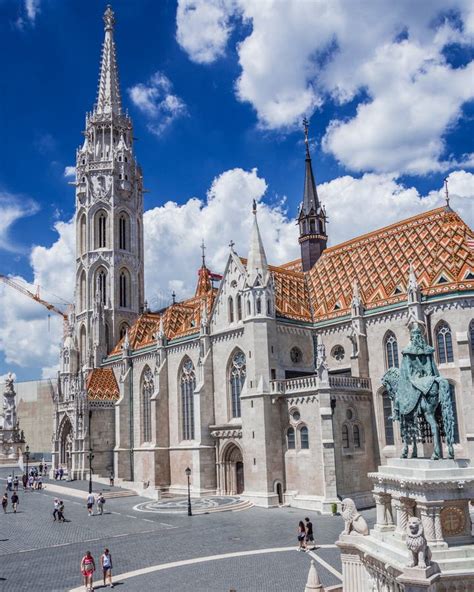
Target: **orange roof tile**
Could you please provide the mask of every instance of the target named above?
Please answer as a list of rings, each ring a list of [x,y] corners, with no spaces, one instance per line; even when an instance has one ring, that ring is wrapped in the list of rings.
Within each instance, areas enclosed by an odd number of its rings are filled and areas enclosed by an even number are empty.
[[[119,397],[119,388],[112,368],[96,368],[91,371],[88,376],[86,385],[87,395],[89,400],[116,401]]]
[[[365,306],[369,309],[406,300],[406,286],[410,261],[413,262],[416,276],[424,296],[460,290],[474,289],[474,281],[465,279],[468,273],[474,271],[474,254],[467,244],[468,239],[473,237],[473,232],[455,212],[445,207],[441,207],[364,235],[325,250],[316,264],[307,274],[309,292],[315,320],[337,317],[348,313],[352,296],[353,282],[357,280]]]
[[[279,316],[285,317],[297,320],[310,321],[312,320],[309,295],[305,275],[301,272],[282,267],[268,266],[273,275],[275,290],[276,311]]]

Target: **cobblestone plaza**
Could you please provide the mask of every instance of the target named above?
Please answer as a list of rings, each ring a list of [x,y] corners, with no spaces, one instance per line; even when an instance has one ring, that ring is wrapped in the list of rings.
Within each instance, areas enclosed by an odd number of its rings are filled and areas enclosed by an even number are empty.
[[[88,519],[86,509],[87,481],[61,482],[46,480],[44,491],[20,491],[19,512],[15,515],[8,506],[8,514],[1,514],[0,539],[1,567],[0,572],[0,591],[10,592],[35,591],[54,592],[83,589],[78,563],[89,548],[97,563],[100,554],[106,546],[111,550],[114,566],[114,581],[120,590],[179,590],[183,592],[273,591],[288,592],[304,590],[310,563],[308,553],[296,553],[296,529],[298,521],[308,514],[314,523],[317,544],[322,547],[316,551],[318,570],[323,584],[329,586],[341,582],[337,575],[341,570],[339,555],[334,543],[343,527],[342,517],[324,517],[290,508],[266,510],[254,507],[238,511],[213,511],[188,517],[184,511],[153,511],[153,503],[137,496],[107,498],[104,515]],[[64,499],[66,523],[57,523],[52,520],[53,498],[59,495]],[[0,478],[4,484],[11,469],[2,468]],[[121,490],[104,486],[102,491],[108,495],[113,491],[117,495]],[[96,572],[95,589],[101,589],[100,573]],[[373,511],[363,513],[370,522]],[[99,485],[94,483],[94,492],[99,491]],[[59,486],[67,492],[59,494]],[[151,511],[142,511],[151,506]]]

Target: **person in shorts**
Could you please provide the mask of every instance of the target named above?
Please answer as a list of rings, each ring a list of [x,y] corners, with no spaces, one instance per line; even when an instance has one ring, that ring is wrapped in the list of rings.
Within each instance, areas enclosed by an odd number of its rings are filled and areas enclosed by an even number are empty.
[[[305,525],[303,521],[299,521],[298,527],[297,534],[298,543],[299,545],[297,550],[300,551],[304,550],[304,544],[306,532],[305,527]]]
[[[97,511],[99,515],[103,515],[103,510],[105,502],[105,499],[102,493],[103,492],[100,492],[97,497]]]
[[[60,522],[65,522],[64,511],[64,502],[61,500],[59,500],[58,509],[57,514],[59,523]]]
[[[2,499],[2,505],[4,513],[7,513],[8,501],[8,495],[6,491]]]
[[[11,497],[11,501],[14,514],[15,513],[17,513],[17,507],[19,502],[19,498],[17,493],[18,492],[14,491]]]
[[[313,527],[312,523],[309,518],[310,517],[306,517],[305,520],[305,548],[309,550],[315,548],[314,538],[313,531]]]
[[[91,493],[90,493],[87,498],[87,503],[88,515],[91,516],[93,515],[93,509],[95,501],[94,495]]]
[[[105,548],[104,552],[100,558],[100,563],[102,568],[103,574],[103,578],[104,588],[107,584],[107,578],[112,589],[114,586],[112,580],[112,558],[109,549]]]
[[[81,572],[84,578],[84,585],[87,592],[93,591],[93,575],[96,568],[95,563],[90,551],[87,551],[84,557],[82,558],[80,566]]]

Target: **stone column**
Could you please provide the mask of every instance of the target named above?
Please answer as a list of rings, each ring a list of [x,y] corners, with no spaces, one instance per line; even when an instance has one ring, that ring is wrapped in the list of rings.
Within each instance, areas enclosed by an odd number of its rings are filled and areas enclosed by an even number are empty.
[[[447,545],[443,538],[440,515],[442,507],[442,502],[423,502],[417,504],[420,514],[425,536],[428,544],[432,547],[446,547]]]
[[[390,494],[378,492],[373,492],[376,505],[376,519],[375,530],[382,531],[390,531],[395,529],[392,515],[391,498]]]
[[[414,502],[408,498],[400,497],[401,498],[393,497],[393,504],[395,508],[396,514],[396,526],[395,535],[399,538],[404,538],[406,533],[407,526],[409,517],[413,516]]]
[[[343,577],[343,588],[344,592],[364,592],[367,588],[367,576],[365,567],[361,560],[360,556],[356,554],[342,552],[341,554]]]

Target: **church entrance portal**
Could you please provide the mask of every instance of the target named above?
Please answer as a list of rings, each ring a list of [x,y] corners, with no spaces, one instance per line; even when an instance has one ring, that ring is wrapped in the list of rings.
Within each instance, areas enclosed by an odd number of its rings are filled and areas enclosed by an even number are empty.
[[[243,493],[244,489],[244,468],[242,454],[241,450],[237,445],[232,443],[225,448],[221,464],[221,490],[224,495],[238,495]]]
[[[64,423],[61,431],[60,438],[60,446],[59,465],[67,469],[68,474],[70,474],[72,462],[72,441],[73,439],[72,426],[68,418]]]

